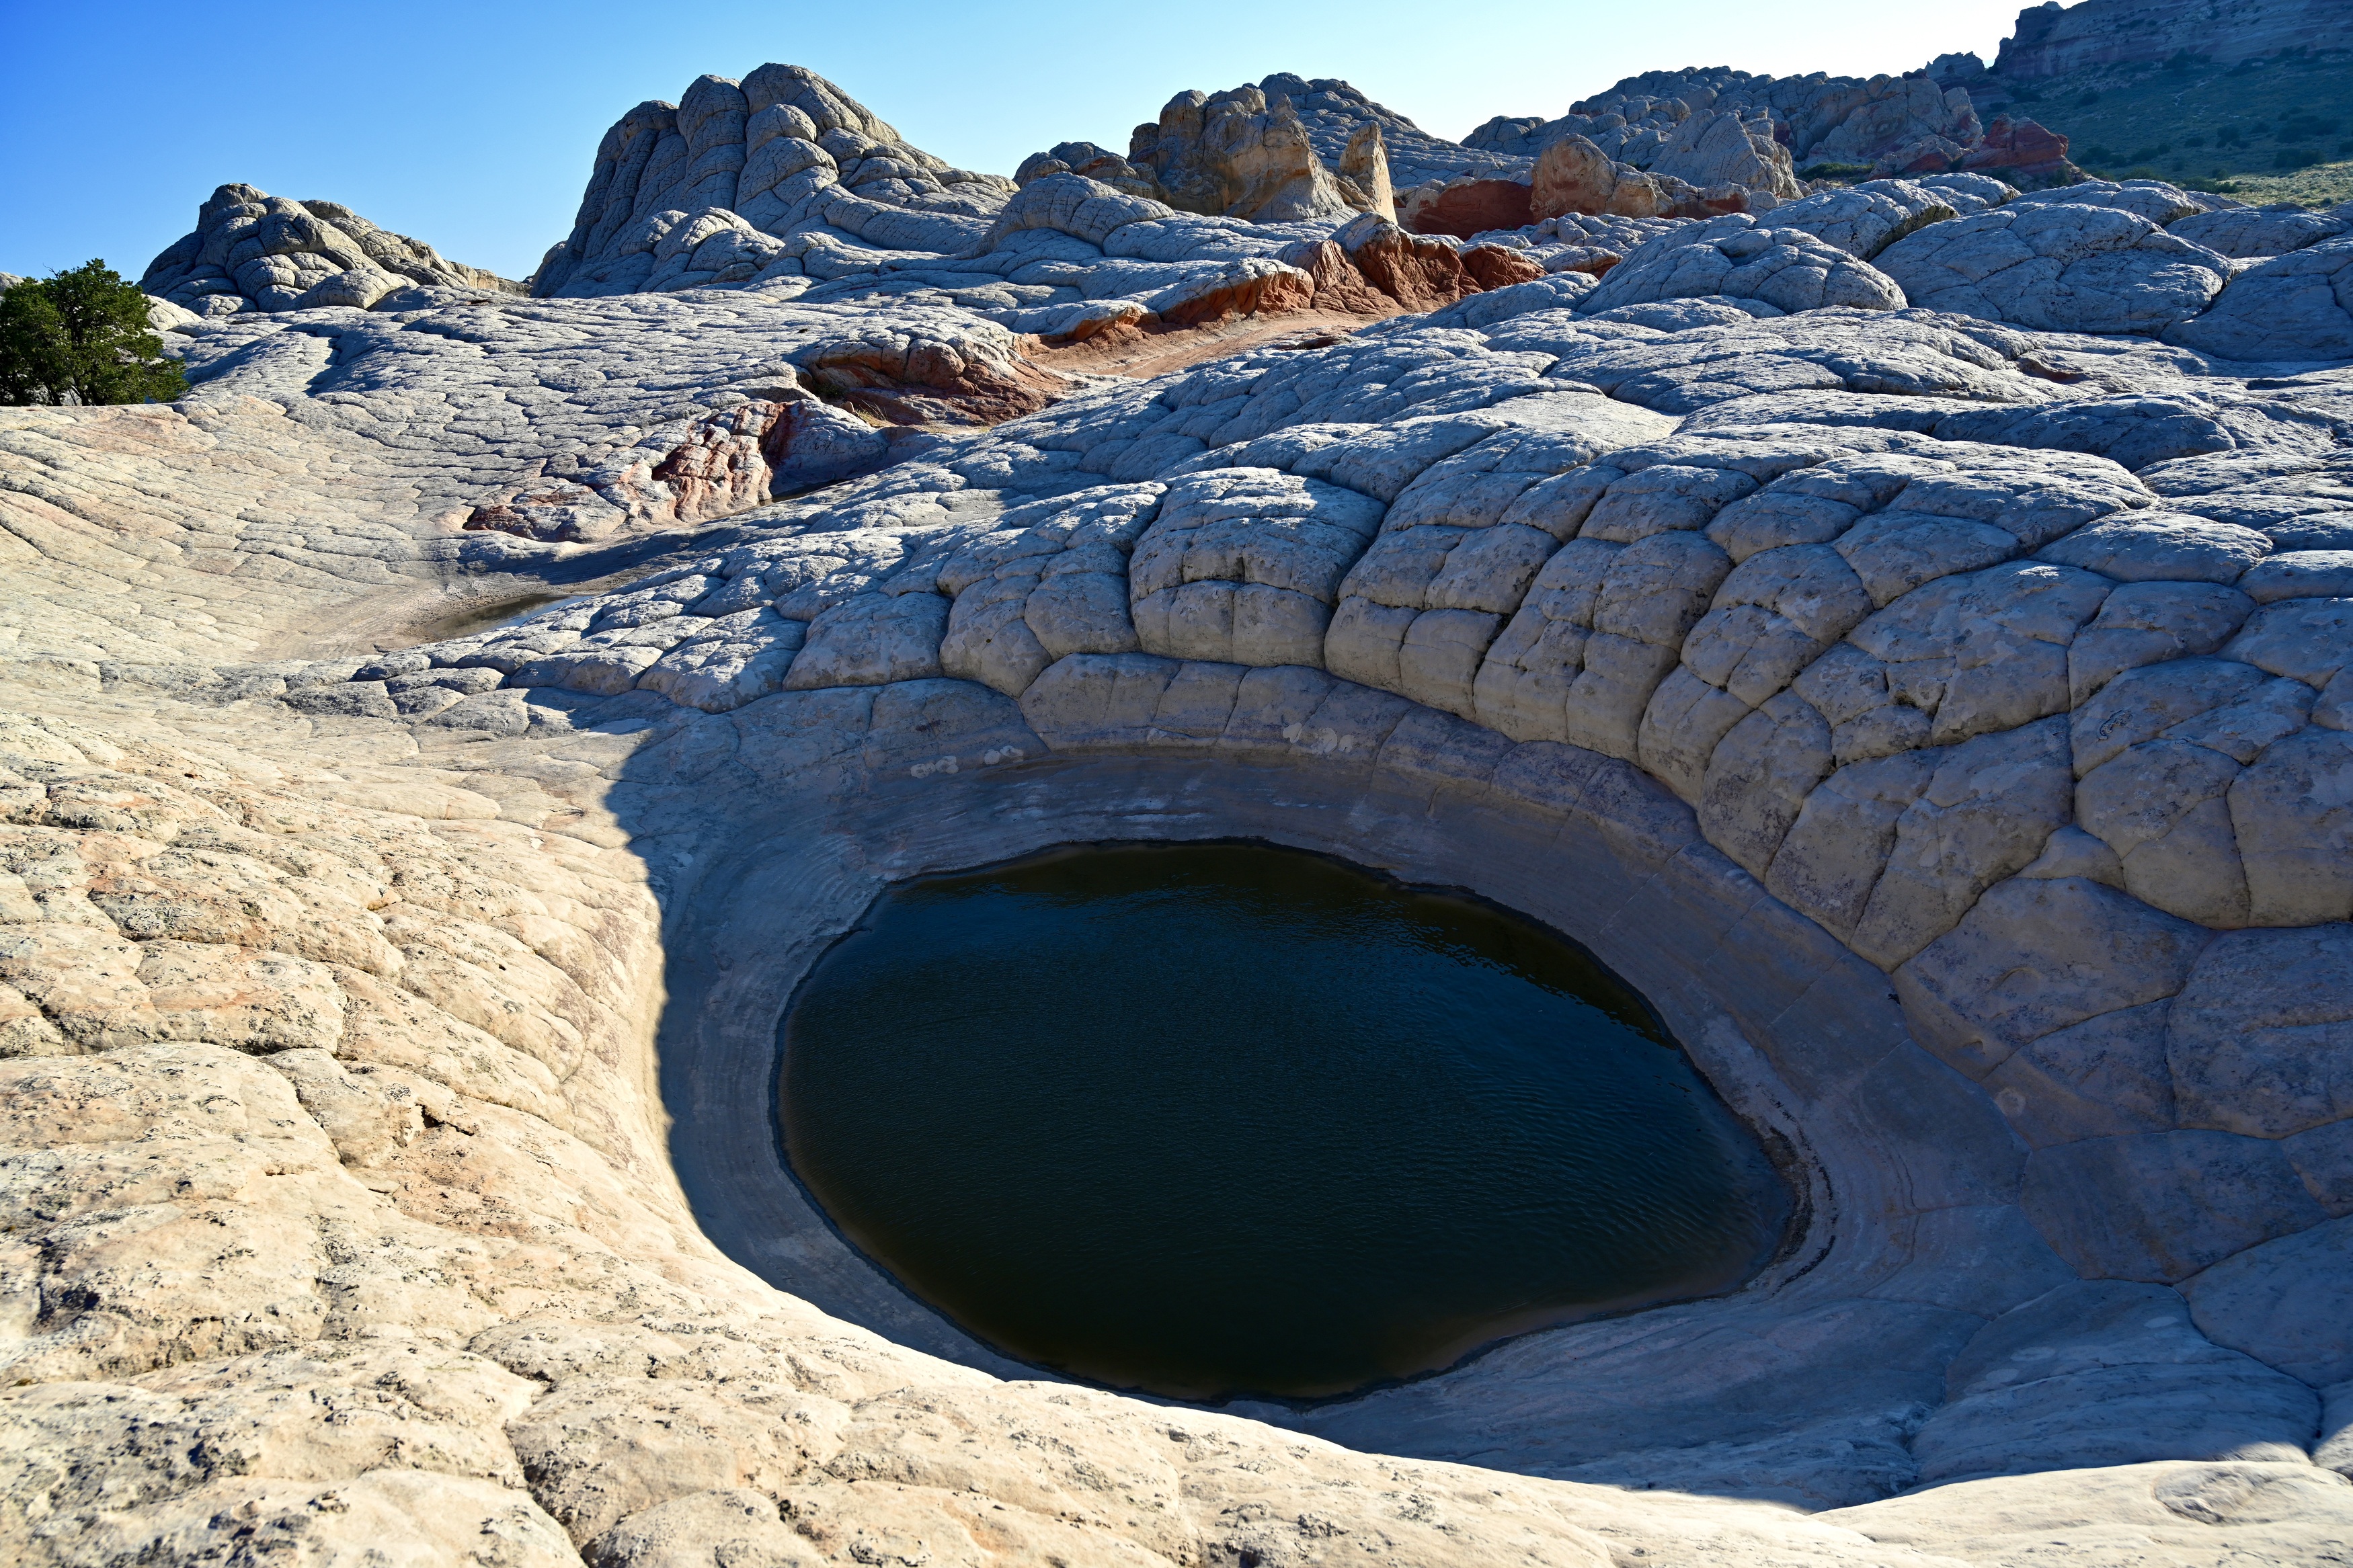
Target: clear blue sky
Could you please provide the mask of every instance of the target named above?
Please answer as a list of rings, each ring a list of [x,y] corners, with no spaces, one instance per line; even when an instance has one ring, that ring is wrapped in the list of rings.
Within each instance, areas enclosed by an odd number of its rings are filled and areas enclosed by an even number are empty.
[[[195,207],[217,184],[243,180],[275,195],[333,199],[461,260],[522,278],[570,226],[602,131],[638,100],[676,98],[698,73],[740,77],[766,60],[802,64],[830,77],[921,146],[959,165],[1008,174],[1026,153],[1078,137],[1117,148],[1176,90],[1225,89],[1280,70],[1344,79],[1436,133],[1458,137],[1493,113],[1553,115],[1630,72],[1719,64],[1769,74],[1902,72],[1947,49],[1977,49],[1989,60],[2023,0],[1949,0],[1936,7],[1874,0],[1815,0],[1801,8],[1736,0],[1597,0],[1157,5],[974,3],[615,5],[595,0],[563,5],[420,0],[388,6],[248,0],[233,5],[0,0],[0,270],[39,275],[99,256],[134,279],[156,252],[193,226]]]

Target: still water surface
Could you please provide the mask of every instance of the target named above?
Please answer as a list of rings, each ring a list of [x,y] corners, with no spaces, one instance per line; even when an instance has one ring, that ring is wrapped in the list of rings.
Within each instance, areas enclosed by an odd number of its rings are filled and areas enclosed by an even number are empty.
[[[1725,1110],[1636,994],[1575,945],[1476,900],[1405,888],[1330,858],[1267,846],[1211,844],[1071,848],[894,888],[818,963],[781,1025],[780,1120],[787,1162],[845,1236],[915,1294],[1007,1354],[1100,1383],[1187,1398],[1325,1395],[1445,1366],[1486,1342],[1538,1326],[1733,1288],[1771,1254],[1788,1215],[1788,1194],[1746,1128]]]

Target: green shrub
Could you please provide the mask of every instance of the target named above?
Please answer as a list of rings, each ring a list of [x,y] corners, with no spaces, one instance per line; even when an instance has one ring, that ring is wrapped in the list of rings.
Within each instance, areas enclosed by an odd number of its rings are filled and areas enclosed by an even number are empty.
[[[0,405],[106,405],[172,400],[185,395],[187,384],[179,365],[163,356],[161,341],[148,325],[146,296],[95,258],[79,268],[58,271],[46,280],[26,279],[0,294]]]
[[[2272,160],[2275,170],[2291,171],[2314,165],[2322,162],[2321,154],[2308,149],[2287,148],[2277,151]]]
[[[1814,163],[1799,172],[1799,178],[1809,181],[1819,180],[1857,180],[1866,178],[1872,174],[1872,165],[1865,163],[1844,163],[1826,161]]]

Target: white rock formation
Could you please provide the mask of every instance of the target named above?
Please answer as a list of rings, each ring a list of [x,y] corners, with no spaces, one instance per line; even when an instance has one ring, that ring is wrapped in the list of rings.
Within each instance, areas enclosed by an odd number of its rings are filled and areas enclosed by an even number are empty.
[[[156,257],[141,282],[145,292],[202,317],[214,318],[248,310],[277,311],[333,307],[366,309],[416,289],[454,289],[520,295],[525,286],[445,258],[424,242],[383,230],[338,203],[271,197],[248,184],[219,186],[199,210],[197,228]]]
[[[0,411],[0,519],[13,552],[0,607],[0,1556],[30,1563],[331,1562],[1874,1564],[2325,1562],[2353,1531],[2353,349],[2270,331],[2287,300],[2324,321],[2343,239],[2242,269],[2115,203],[2031,203],[1939,219],[1908,189],[1775,223],[1561,218],[1466,248],[1362,215],[1339,226],[1206,219],[1060,173],[976,215],[969,255],[909,249],[802,286],[247,311],[175,330],[195,390],[178,405]],[[1520,1337],[1439,1376],[1309,1408],[1177,1408],[1043,1379],[911,1301],[812,1209],[774,1152],[772,1030],[800,974],[889,881],[1071,841],[1259,836],[1492,897],[1578,939],[1649,997],[1716,1089],[1780,1151],[1805,1205],[1790,1249],[1736,1293]],[[1309,347],[1278,339],[1143,382],[1041,370],[1007,321],[1031,286],[1186,313],[1381,289],[1394,317]],[[1907,247],[1945,265],[2015,240],[1961,314],[1896,291]],[[714,87],[645,148],[744,146]],[[2222,300],[2149,336],[2185,253]],[[2116,244],[2033,251],[2042,226]]]

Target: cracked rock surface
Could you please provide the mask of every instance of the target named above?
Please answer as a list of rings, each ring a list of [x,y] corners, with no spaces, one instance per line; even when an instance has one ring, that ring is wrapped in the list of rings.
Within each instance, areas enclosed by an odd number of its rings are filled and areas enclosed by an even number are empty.
[[[744,184],[756,123],[867,137],[875,208],[970,226],[969,251],[778,289],[566,289],[235,312],[175,330],[195,390],[174,406],[0,410],[0,1556],[29,1563],[930,1563],[2186,1564],[2332,1561],[2353,1530],[2353,357],[2275,341],[2258,280],[2320,300],[2337,238],[2242,268],[2137,195],[2058,203],[1903,181],[1760,221],[1596,220],[1620,262],[1547,268],[1568,217],[1489,254],[1383,222],[1258,225],[1185,215],[1071,172],[973,202],[819,79],[770,68],[654,110],[599,163],[599,215]],[[1735,1293],[1514,1338],[1442,1374],[1317,1405],[1190,1409],[1057,1381],[965,1337],[847,1247],[779,1166],[770,1123],[773,1026],[803,972],[888,882],[1074,841],[1266,837],[1495,899],[1579,940],[1649,998],[1716,1089],[1782,1153],[1804,1215],[1785,1253]],[[1147,380],[1048,368],[1020,288],[1136,302],[1176,325],[1210,275],[1236,320],[1349,298],[1348,331],[1256,341]],[[2010,257],[1960,302],[1910,281]],[[2156,324],[2204,282],[2213,309]]]

